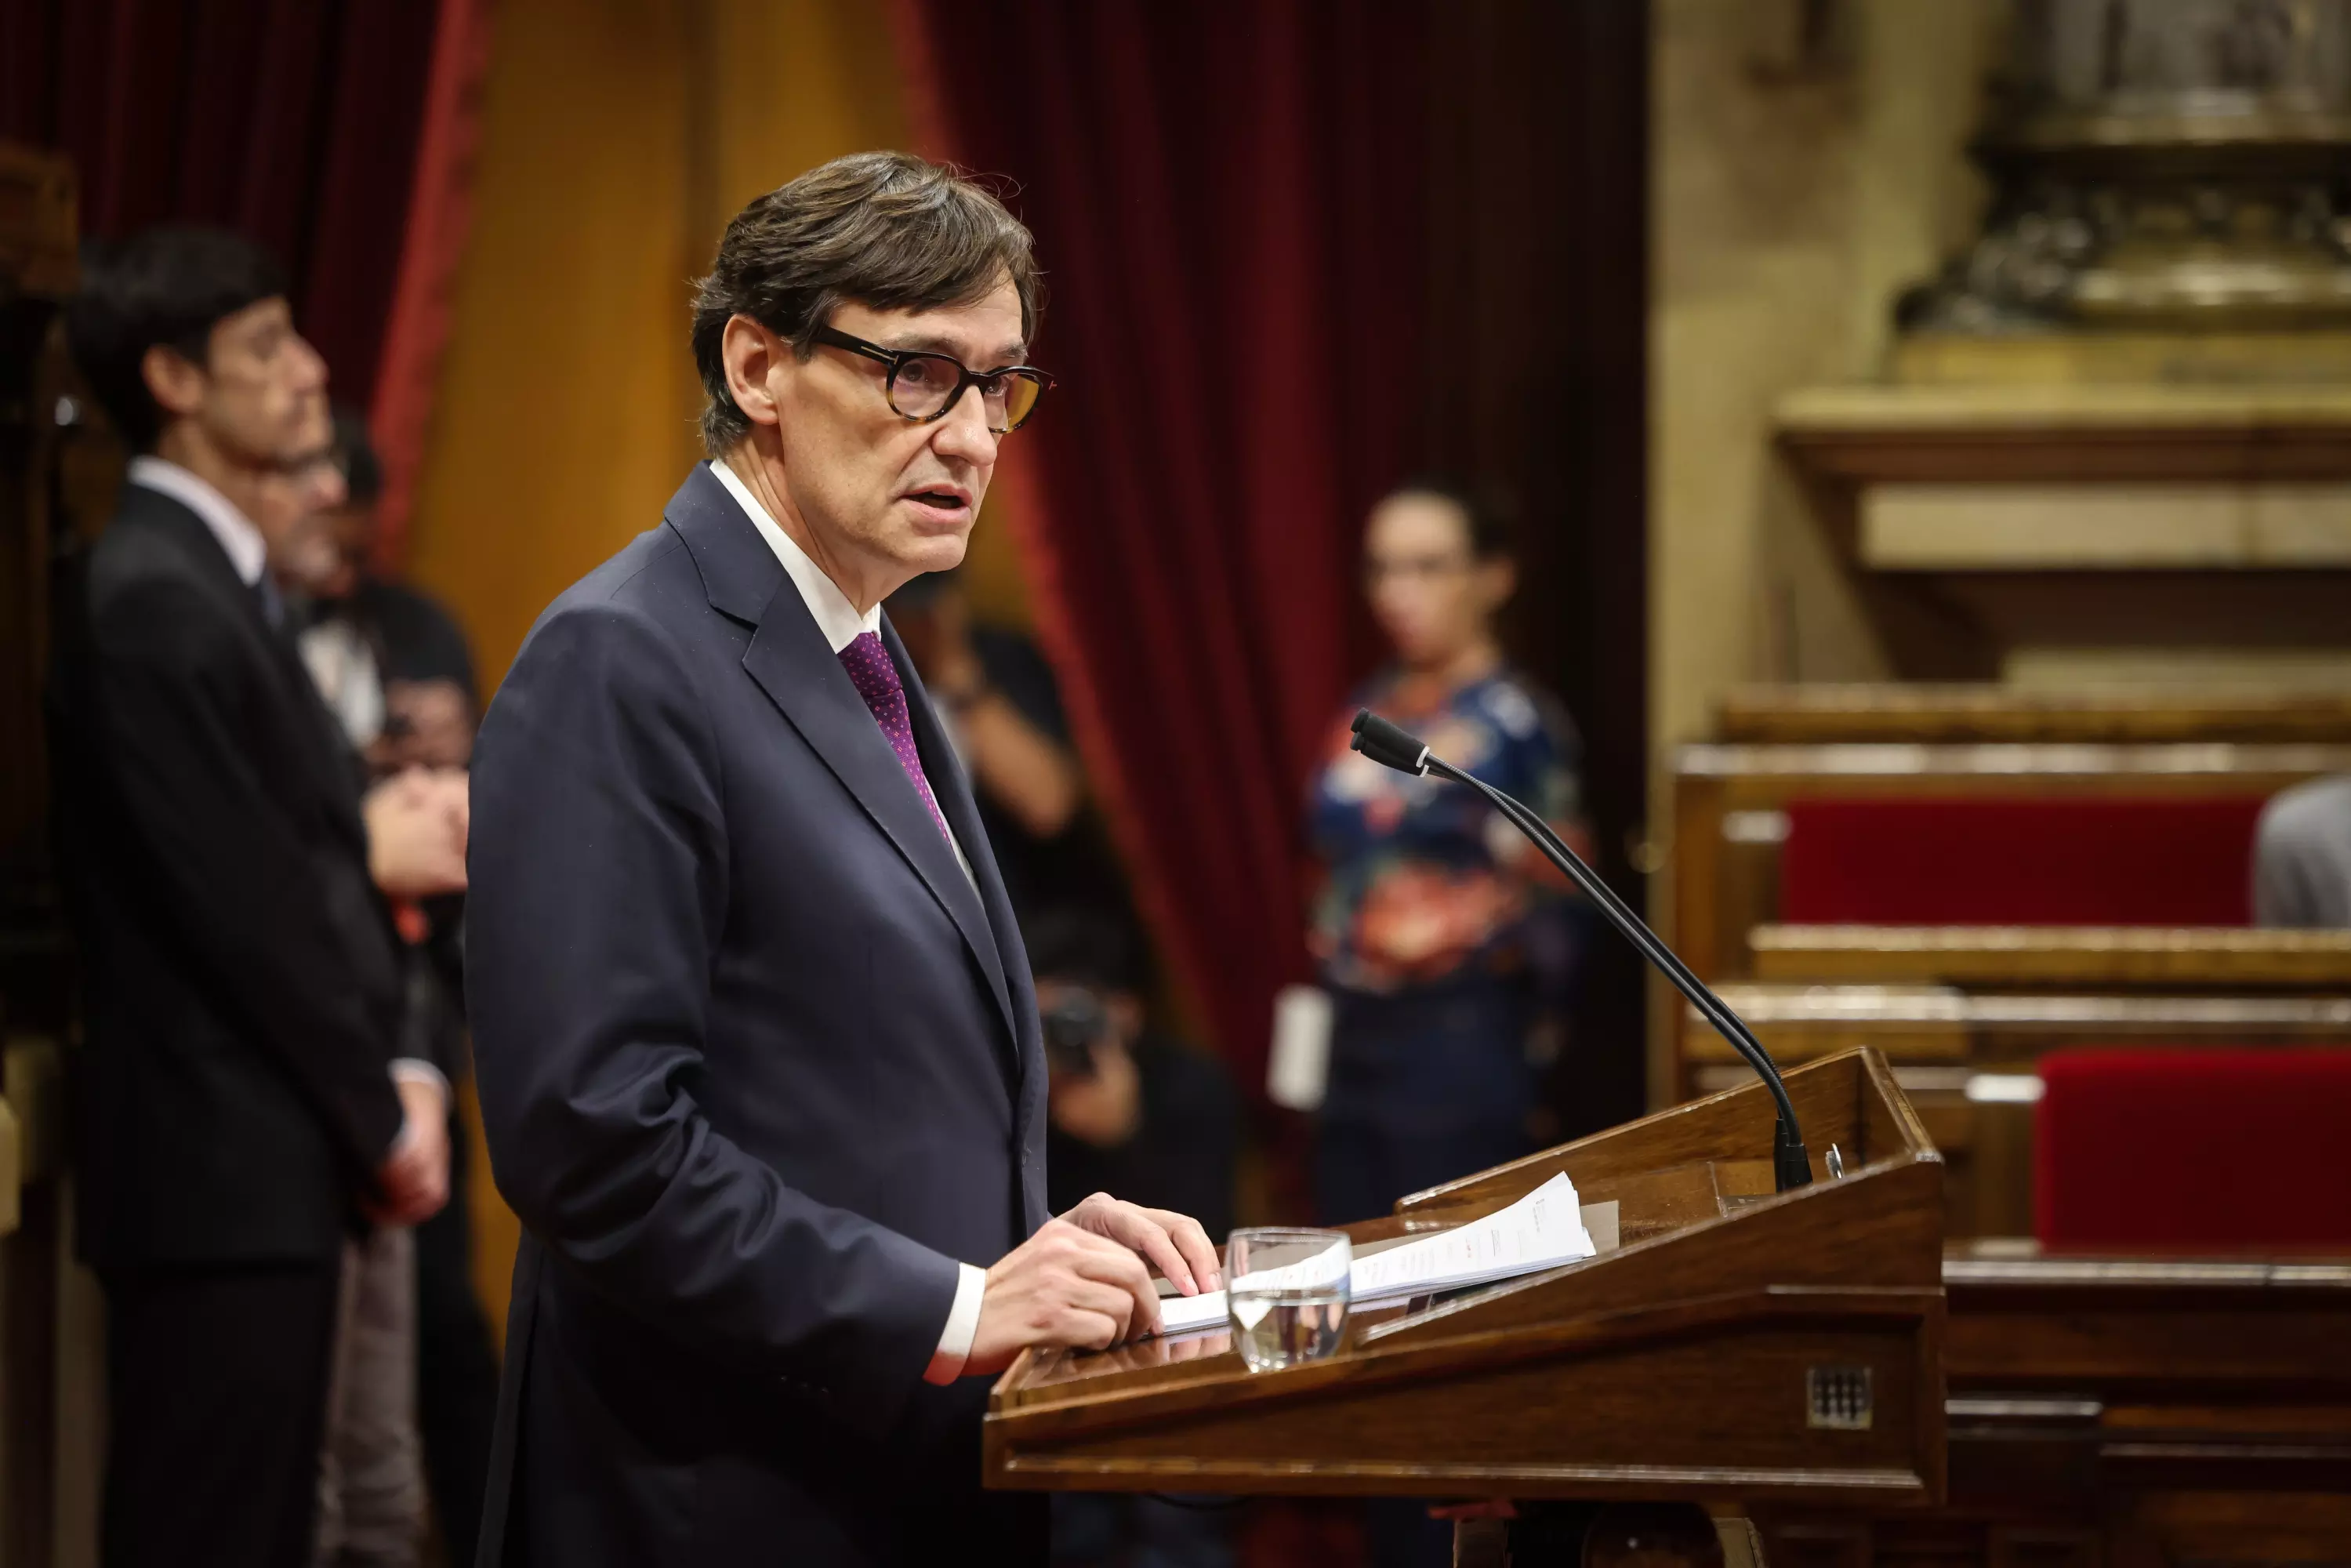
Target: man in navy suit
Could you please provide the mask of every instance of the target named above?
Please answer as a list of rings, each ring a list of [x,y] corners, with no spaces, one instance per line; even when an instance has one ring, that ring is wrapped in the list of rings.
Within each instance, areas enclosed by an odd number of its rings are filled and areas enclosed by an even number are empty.
[[[1196,1222],[1096,1195],[1056,1220],[1044,1203],[1045,1071],[1028,964],[965,777],[880,602],[912,576],[956,565],[1003,441],[1050,382],[1024,363],[1039,282],[1027,233],[987,193],[916,158],[877,152],[835,161],[754,202],[729,225],[694,314],[707,450],[655,527],[563,595],[533,629],[486,717],[475,758],[467,962],[481,1096],[497,1184],[524,1220],[482,1562],[562,1566],[1042,1561],[1040,1500],[979,1489],[979,1435],[988,1375],[1029,1346],[1101,1346],[1156,1325],[1154,1266],[1186,1293],[1217,1285],[1216,1253]]]

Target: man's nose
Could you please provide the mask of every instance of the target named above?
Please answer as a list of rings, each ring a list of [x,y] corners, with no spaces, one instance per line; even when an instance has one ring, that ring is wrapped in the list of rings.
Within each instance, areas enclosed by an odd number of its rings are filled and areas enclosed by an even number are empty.
[[[327,382],[327,367],[322,357],[308,340],[298,336],[294,340],[297,358],[296,382],[304,391],[324,387]]]
[[[954,407],[938,421],[939,430],[934,440],[934,448],[943,455],[953,455],[983,466],[994,464],[999,436],[987,428],[985,400],[977,387],[967,387]]]

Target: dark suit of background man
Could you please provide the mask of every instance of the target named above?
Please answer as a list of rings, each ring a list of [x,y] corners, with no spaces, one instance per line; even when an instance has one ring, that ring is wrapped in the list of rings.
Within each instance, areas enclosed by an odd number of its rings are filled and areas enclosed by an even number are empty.
[[[1195,1222],[1096,1195],[1054,1221],[1043,1200],[1044,1066],[1027,962],[965,778],[879,602],[913,575],[957,563],[999,447],[1045,382],[1023,369],[1038,277],[1026,232],[988,194],[918,159],[878,152],[835,161],[755,201],[731,223],[697,299],[693,334],[712,463],[691,472],[655,528],[562,596],[532,632],[486,716],[476,753],[467,960],[478,1082],[497,1183],[525,1221],[482,1560],[556,1567],[1042,1562],[1042,1500],[980,1490],[978,1435],[989,1375],[1028,1345],[1104,1345],[1157,1318],[1143,1253],[1187,1291],[1215,1281],[1216,1255]]]
[[[53,696],[61,857],[85,967],[87,1039],[75,1067],[80,1246],[108,1290],[110,1401],[103,1553],[108,1564],[295,1564],[308,1561],[340,1257],[365,1208],[384,1223],[412,1224],[439,1207],[446,1174],[441,1089],[431,1071],[397,1072],[392,947],[376,887],[422,894],[462,883],[462,800],[412,779],[368,799],[286,635],[267,569],[322,499],[303,491],[327,446],[323,366],[294,329],[276,267],[244,240],[207,230],[161,230],[93,255],[68,322],[72,348],[99,400],[137,453],[116,516],[63,597]]]

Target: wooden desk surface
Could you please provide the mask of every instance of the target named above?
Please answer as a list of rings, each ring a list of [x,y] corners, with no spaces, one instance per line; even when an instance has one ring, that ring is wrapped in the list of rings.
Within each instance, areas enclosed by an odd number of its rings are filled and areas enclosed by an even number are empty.
[[[1988,1240],[1950,1245],[1945,1255],[1948,1500],[1942,1508],[1904,1511],[1762,1511],[1770,1559],[1821,1568],[2170,1568],[2177,1563],[2307,1564],[2351,1563],[2351,1249],[2334,1256],[2044,1255],[2029,1241]]]
[[[1043,1352],[1007,1374],[997,1392],[998,1409],[1017,1409],[1106,1392],[1248,1383],[1251,1376],[1224,1331],[1210,1331],[1137,1341],[1104,1351]],[[1616,1203],[1620,1246],[1673,1232],[1700,1221],[1723,1217],[1726,1197],[1733,1203],[1770,1193],[1771,1177],[1767,1160],[1698,1162],[1664,1171],[1585,1183],[1578,1197],[1586,1207]],[[1340,1227],[1356,1245],[1444,1230],[1492,1207],[1482,1203],[1434,1212],[1385,1217]],[[1391,1326],[1427,1318],[1430,1304],[1425,1300],[1353,1310],[1349,1318],[1350,1344],[1358,1347],[1376,1345]],[[1598,1259],[1456,1294],[1461,1301],[1541,1279],[1562,1278]]]
[[[2351,1436],[2351,1249],[2334,1253],[2152,1257],[2142,1254],[2043,1253],[2030,1241],[1986,1239],[1948,1248],[1944,1273],[1949,1312],[1944,1360],[1953,1391],[2063,1386],[2106,1395],[2220,1393],[2231,1401],[2342,1402],[2346,1436]]]

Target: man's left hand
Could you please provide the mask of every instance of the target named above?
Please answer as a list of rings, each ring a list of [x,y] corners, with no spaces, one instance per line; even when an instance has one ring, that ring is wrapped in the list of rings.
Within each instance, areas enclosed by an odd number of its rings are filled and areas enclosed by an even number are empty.
[[[465,889],[469,802],[465,775],[411,769],[376,785],[362,800],[371,874],[380,890],[392,896],[418,898]]]
[[[1196,1219],[1172,1211],[1144,1207],[1096,1192],[1060,1217],[1070,1224],[1127,1247],[1141,1255],[1186,1296],[1222,1287],[1217,1251]]]

